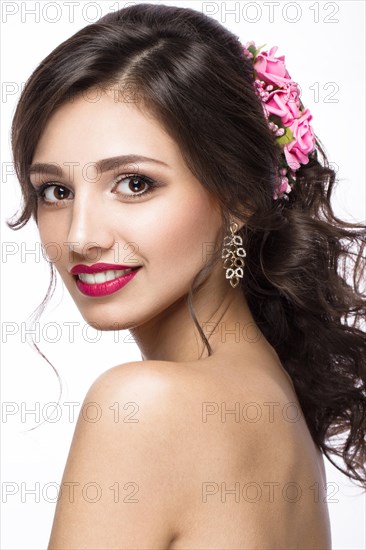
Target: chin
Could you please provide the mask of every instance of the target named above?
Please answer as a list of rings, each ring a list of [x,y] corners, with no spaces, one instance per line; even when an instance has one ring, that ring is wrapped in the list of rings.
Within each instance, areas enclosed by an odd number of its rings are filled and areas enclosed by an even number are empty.
[[[96,298],[97,299],[82,296],[73,288],[68,288],[71,297],[73,301],[86,323],[96,329],[103,331],[124,330],[137,325],[136,318],[131,318],[131,311],[133,314],[136,307],[135,301],[122,301],[114,300],[111,296]]]
[[[131,318],[131,311],[133,312],[134,307],[125,307],[121,304],[106,304],[93,302],[92,304],[84,304],[79,301],[74,299],[76,305],[85,322],[89,325],[97,330],[104,331],[109,331],[126,330],[134,327],[139,324],[136,318]]]
[[[99,331],[114,331],[119,330],[117,331],[126,330],[136,327],[139,324],[133,320],[130,321],[119,318],[117,319],[100,319],[100,317],[94,318],[92,319],[84,315],[83,317],[87,324]]]

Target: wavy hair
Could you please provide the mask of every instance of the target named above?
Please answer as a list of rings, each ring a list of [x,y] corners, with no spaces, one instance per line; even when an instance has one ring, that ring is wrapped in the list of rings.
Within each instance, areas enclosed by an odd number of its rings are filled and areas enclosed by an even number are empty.
[[[214,19],[192,9],[145,3],[131,6],[109,14],[80,30],[53,50],[39,65],[27,81],[14,114],[11,139],[15,170],[21,186],[24,205],[18,219],[7,225],[13,229],[21,229],[32,216],[37,224],[37,200],[29,179],[28,172],[37,143],[49,118],[58,106],[91,88],[117,86],[121,101],[141,102],[157,119],[178,145],[190,171],[219,203],[223,218],[223,233],[228,230],[229,217],[235,216],[245,223],[240,231],[247,253],[243,279],[239,282],[256,323],[275,350],[292,380],[310,432],[315,443],[339,471],[366,487],[365,457],[366,453],[366,342],[362,324],[365,314],[365,295],[360,287],[365,268],[366,226],[360,223],[349,223],[338,218],[332,210],[331,197],[336,178],[319,139],[307,165],[302,165],[296,173],[296,183],[287,200],[273,200],[272,196],[280,150],[264,116],[261,102],[253,88],[253,66],[243,53],[240,39]],[[194,279],[188,298],[188,308],[210,356],[212,349],[194,313],[192,297],[216,261],[221,261],[219,248]],[[330,454],[340,457],[344,463],[343,468],[331,459]],[[346,436],[342,442],[331,439],[342,434]]]

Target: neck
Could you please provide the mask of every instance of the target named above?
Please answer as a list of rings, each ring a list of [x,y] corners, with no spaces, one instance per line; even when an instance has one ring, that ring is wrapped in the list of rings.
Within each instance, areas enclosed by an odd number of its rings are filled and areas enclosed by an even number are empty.
[[[198,322],[210,344],[213,353],[218,354],[231,347],[233,343],[242,344],[235,347],[241,349],[246,346],[248,350],[253,348],[253,340],[257,340],[260,332],[252,316],[242,291],[238,287],[234,289],[230,286],[228,280],[224,279],[220,285],[214,285],[206,284],[193,295],[193,306]],[[161,313],[142,325],[130,329],[131,334],[139,347],[143,360],[158,360],[180,362],[195,361],[209,356],[207,349],[189,312],[187,293]]]

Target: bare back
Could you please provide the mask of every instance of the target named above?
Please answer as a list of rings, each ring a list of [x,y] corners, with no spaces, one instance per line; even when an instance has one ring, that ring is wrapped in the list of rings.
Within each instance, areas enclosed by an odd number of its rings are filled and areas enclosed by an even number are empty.
[[[226,361],[213,357],[184,365],[177,373],[182,394],[187,403],[186,416],[191,445],[187,452],[192,457],[192,467],[189,477],[181,480],[184,505],[177,519],[179,532],[168,549],[275,549],[331,549],[330,526],[326,498],[326,477],[322,455],[313,443],[291,381],[281,364],[269,355],[263,354],[264,361],[243,361],[233,357]]]

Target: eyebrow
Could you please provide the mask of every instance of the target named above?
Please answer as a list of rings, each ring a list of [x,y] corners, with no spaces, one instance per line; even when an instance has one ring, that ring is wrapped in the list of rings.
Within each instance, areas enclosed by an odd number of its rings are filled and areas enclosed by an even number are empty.
[[[169,168],[169,165],[160,160],[155,159],[140,155],[132,154],[127,155],[121,155],[100,160],[94,163],[94,164],[98,171],[102,173],[118,168],[122,166],[140,162],[140,163],[157,164]],[[36,173],[47,173],[58,176],[63,174],[61,167],[55,163],[35,163],[29,167],[28,171],[29,175]]]

